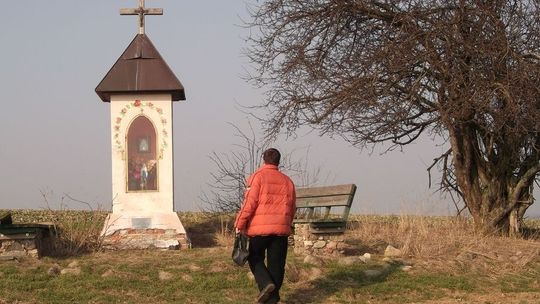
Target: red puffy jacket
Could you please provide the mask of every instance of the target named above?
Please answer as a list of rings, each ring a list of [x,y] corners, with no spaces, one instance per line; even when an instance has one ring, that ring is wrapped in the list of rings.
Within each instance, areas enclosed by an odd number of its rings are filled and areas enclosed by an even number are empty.
[[[294,184],[289,177],[279,171],[276,165],[265,164],[249,177],[248,184],[244,197],[244,201],[235,221],[235,227],[240,230],[244,230],[248,236],[273,235],[290,235],[292,222],[296,211],[296,197]]]

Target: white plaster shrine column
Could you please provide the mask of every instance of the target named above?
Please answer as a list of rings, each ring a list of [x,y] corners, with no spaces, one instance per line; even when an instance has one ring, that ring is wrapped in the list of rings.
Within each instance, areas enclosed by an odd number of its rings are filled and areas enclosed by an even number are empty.
[[[104,229],[104,235],[109,235],[119,230],[128,229],[174,229],[177,234],[185,234],[185,230],[174,210],[174,193],[172,135],[172,102],[170,94],[136,94],[132,95],[111,95],[111,108],[112,177],[113,211],[109,216]]]

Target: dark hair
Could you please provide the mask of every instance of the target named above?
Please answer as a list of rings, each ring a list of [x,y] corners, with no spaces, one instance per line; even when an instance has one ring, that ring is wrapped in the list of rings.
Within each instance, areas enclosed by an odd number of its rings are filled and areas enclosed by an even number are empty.
[[[263,159],[266,164],[270,164],[278,166],[280,162],[281,155],[279,151],[278,150],[274,148],[270,148],[263,152]]]

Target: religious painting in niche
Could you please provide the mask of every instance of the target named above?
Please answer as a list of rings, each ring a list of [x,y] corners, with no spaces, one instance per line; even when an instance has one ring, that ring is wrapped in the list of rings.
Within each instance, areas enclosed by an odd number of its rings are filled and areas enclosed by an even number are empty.
[[[141,115],[134,119],[128,130],[127,143],[128,148],[127,159],[128,172],[127,177],[127,187],[128,191],[153,191],[157,190],[157,138],[155,129],[151,121],[146,117]]]

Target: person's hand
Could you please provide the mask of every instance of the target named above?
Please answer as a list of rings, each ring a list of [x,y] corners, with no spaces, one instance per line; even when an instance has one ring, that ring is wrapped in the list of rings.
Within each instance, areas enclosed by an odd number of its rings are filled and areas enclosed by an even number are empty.
[[[244,232],[238,228],[235,229],[236,233],[236,234],[240,234]]]

